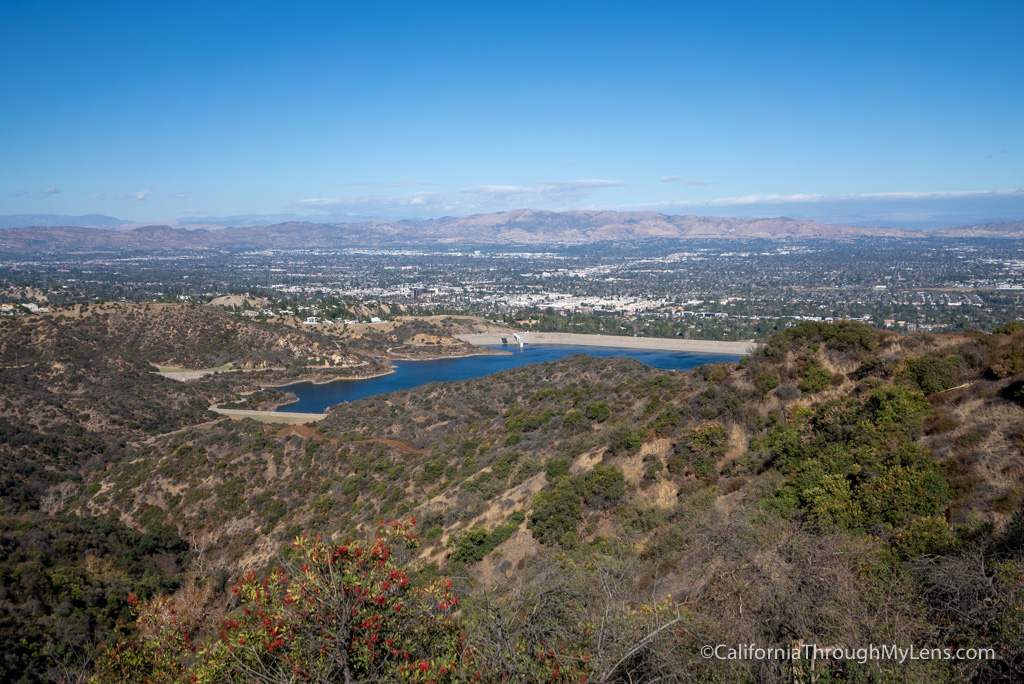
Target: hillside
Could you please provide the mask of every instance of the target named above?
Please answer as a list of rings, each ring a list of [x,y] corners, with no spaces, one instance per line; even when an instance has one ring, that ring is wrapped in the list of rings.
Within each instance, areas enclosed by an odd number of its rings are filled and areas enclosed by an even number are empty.
[[[1016,585],[999,583],[1000,564],[1022,562],[1012,517],[1022,504],[1024,329],[1001,335],[900,336],[853,325],[802,324],[778,336],[745,363],[709,366],[687,373],[658,371],[629,360],[579,356],[459,383],[437,384],[335,407],[315,429],[225,422],[153,441],[101,475],[83,509],[93,514],[112,510],[132,520],[157,520],[219,540],[207,551],[210,564],[231,569],[272,567],[281,547],[301,533],[319,532],[339,541],[357,538],[382,518],[412,517],[424,541],[417,554],[438,573],[469,577],[467,605],[543,569],[560,557],[630,558],[636,601],[676,596],[724,641],[784,644],[790,639],[849,644],[889,638],[923,642],[989,644],[1016,658],[1022,645],[1007,621],[1022,604]],[[997,582],[980,604],[947,606],[944,581],[981,581],[981,577]],[[948,580],[964,559],[981,553],[984,575]],[[957,663],[952,671],[985,679],[996,675],[982,663]],[[831,672],[844,678],[873,671],[833,662]],[[978,623],[963,626],[952,611],[970,610]],[[753,666],[741,677],[776,677]]]
[[[130,620],[129,593],[146,596],[190,586],[186,570],[196,562],[196,532],[162,524],[159,516],[81,515],[78,502],[87,502],[98,494],[100,473],[161,436],[194,426],[200,433],[218,417],[207,409],[212,404],[232,404],[257,409],[271,408],[285,401],[284,393],[264,386],[305,378],[328,378],[385,372],[390,366],[385,344],[399,345],[418,336],[444,340],[443,328],[420,320],[396,325],[386,334],[348,341],[294,326],[260,324],[215,308],[192,305],[141,305],[123,303],[57,307],[52,315],[0,319],[0,645],[0,681],[74,681],[90,668],[99,645],[119,621]],[[157,374],[157,367],[230,370],[184,383]],[[229,576],[226,567],[215,571],[222,590]],[[425,345],[437,354],[442,345]],[[458,341],[451,352],[463,352]]]
[[[209,307],[178,304],[119,304],[58,307],[52,315],[0,320],[0,377],[3,383],[1,462],[4,490],[0,511],[37,507],[43,489],[63,483],[69,476],[78,483],[83,473],[120,458],[126,445],[216,418],[207,408],[217,402],[244,401],[253,408],[282,402],[283,394],[266,386],[304,378],[329,378],[379,374],[390,370],[388,348],[394,348],[398,357],[468,353],[467,345],[444,335],[443,328],[421,321],[408,321],[381,333],[330,336],[308,328],[262,324]],[[159,376],[157,369],[220,369],[221,373],[186,383]]]
[[[114,337],[125,347],[133,350],[142,358],[155,365],[194,369],[215,368],[229,363],[233,369],[254,370],[284,366],[299,361],[310,366],[346,367],[361,364],[363,358],[347,355],[343,345],[312,330],[294,327],[258,325],[249,320],[228,314],[216,308],[197,305],[165,304],[122,304],[94,305],[88,309],[88,320],[97,322],[105,328],[104,334]],[[58,311],[57,319],[72,318],[82,315],[79,306]]]
[[[896,679],[996,681],[1021,674],[1024,595],[1016,576],[1024,572],[1024,328],[1017,323],[993,334],[899,335],[852,324],[801,324],[774,336],[740,364],[707,365],[686,373],[653,369],[633,360],[577,356],[457,383],[439,383],[337,406],[316,426],[280,426],[216,419],[204,409],[214,401],[274,402],[280,393],[256,390],[269,378],[358,359],[383,343],[431,347],[448,338],[457,321],[409,321],[356,342],[281,325],[261,324],[196,306],[108,305],[0,323],[0,358],[20,361],[4,367],[0,564],[0,640],[29,634],[0,661],[6,680],[36,681],[75,662],[118,682],[165,675],[226,678],[234,660],[218,660],[219,646],[199,659],[178,638],[208,639],[222,616],[245,623],[241,612],[262,572],[319,573],[317,541],[288,545],[308,534],[352,550],[385,519],[401,520],[376,548],[396,554],[385,566],[423,593],[379,595],[427,613],[390,631],[408,657],[451,658],[436,681],[488,680],[587,681],[811,680],[792,662],[710,662],[698,656],[699,644],[823,645],[906,644],[993,648],[1000,659],[903,663]],[[224,373],[185,384],[152,373],[154,362],[204,369],[227,360],[256,370],[278,362],[287,370]],[[819,660],[815,676],[886,681],[886,663]],[[285,603],[273,606],[283,624],[303,635],[314,615],[291,614]],[[397,678],[401,662],[371,659],[376,677]],[[146,599],[174,591],[176,623],[166,623],[166,604]],[[250,652],[272,669],[281,663],[270,649]],[[142,616],[156,632],[130,632],[134,614]],[[616,638],[595,641],[602,625],[615,625]],[[494,647],[498,633],[517,646],[510,652]],[[76,616],[72,629],[60,631],[61,615]],[[441,612],[417,602],[437,595]],[[296,641],[282,652],[301,659]]]

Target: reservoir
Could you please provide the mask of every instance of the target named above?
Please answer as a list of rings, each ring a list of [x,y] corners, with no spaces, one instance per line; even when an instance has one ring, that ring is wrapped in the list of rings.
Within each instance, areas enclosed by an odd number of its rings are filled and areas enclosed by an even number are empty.
[[[573,354],[581,353],[596,357],[627,357],[636,359],[650,366],[668,370],[685,370],[707,363],[739,360],[741,356],[704,353],[545,344],[521,347],[501,346],[491,348],[513,352],[509,355],[486,355],[426,361],[394,361],[395,372],[384,376],[359,380],[340,380],[323,384],[307,382],[292,384],[280,389],[296,393],[298,401],[279,408],[278,411],[319,413],[331,406],[372,396],[411,388],[435,381],[458,381],[480,377],[512,368],[530,364],[557,360]]]

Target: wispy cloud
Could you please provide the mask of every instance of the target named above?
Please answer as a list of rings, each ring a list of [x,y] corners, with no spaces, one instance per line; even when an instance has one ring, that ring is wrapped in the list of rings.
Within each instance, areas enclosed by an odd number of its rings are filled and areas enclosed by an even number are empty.
[[[96,193],[90,198],[94,201],[101,201],[106,199],[104,193]]]
[[[684,200],[655,203],[659,206],[694,207],[703,206],[720,206],[724,207],[754,205],[779,204],[804,204],[834,202],[853,202],[867,200],[930,200],[967,199],[1006,196],[1024,195],[1024,189],[1001,189],[984,191],[935,191],[846,194],[805,193],[787,194],[752,194],[743,196],[693,200]]]
[[[679,183],[692,186],[708,186],[715,185],[716,183],[705,181],[687,179],[676,175],[670,175],[668,176],[664,176],[660,178],[660,182],[665,183]]]
[[[600,189],[625,186],[623,182],[615,180],[593,179],[572,180],[535,183],[527,186],[483,185],[464,189],[459,192],[460,196],[476,198],[471,203],[497,204],[509,207],[561,207],[575,205],[582,201],[594,191]]]
[[[334,198],[311,198],[307,199],[299,200],[293,204],[293,206],[300,207],[319,207],[332,206],[342,204],[345,200]]]
[[[1017,219],[1024,214],[1024,188],[962,191],[920,191],[844,194],[812,193],[777,194],[752,194],[742,196],[670,201],[615,206],[619,210],[643,210],[667,213],[702,213],[740,217],[785,216],[826,222],[865,225],[896,225],[924,227],[957,225]]]
[[[148,189],[144,189],[136,192],[128,192],[122,193],[116,196],[116,200],[127,200],[144,201],[152,194],[152,190]]]
[[[424,217],[494,212],[517,208],[560,209],[576,207],[597,190],[625,186],[622,181],[602,179],[579,179],[573,180],[539,182],[526,185],[479,185],[448,193],[421,191],[401,196],[369,195],[334,198],[319,197],[300,200],[293,204],[293,208],[320,209],[332,208],[349,214],[406,217]]]
[[[387,187],[425,186],[437,186],[439,183],[425,181],[405,180],[403,181],[377,181],[357,182],[345,183],[344,186],[364,186]]]
[[[734,216],[786,216],[834,222],[858,222],[868,225],[881,225],[899,221],[949,225],[990,218],[1018,216],[1024,208],[1024,188],[977,191],[925,191],[847,194],[809,193],[778,194],[767,193],[738,196],[628,204],[610,201],[616,196],[613,189],[627,185],[621,181],[602,179],[578,179],[524,184],[486,184],[445,192],[422,190],[400,195],[368,194],[353,196],[315,197],[299,200],[291,206],[308,216],[328,217],[337,220],[372,217],[386,219],[461,216],[527,208],[556,210],[579,209],[651,210],[666,213],[703,213]]]
[[[43,199],[59,193],[63,190],[52,183],[41,189],[11,191],[10,195],[13,197],[26,197],[38,199]]]
[[[188,199],[191,195],[193,193],[187,192],[176,193],[175,198],[180,199]]]

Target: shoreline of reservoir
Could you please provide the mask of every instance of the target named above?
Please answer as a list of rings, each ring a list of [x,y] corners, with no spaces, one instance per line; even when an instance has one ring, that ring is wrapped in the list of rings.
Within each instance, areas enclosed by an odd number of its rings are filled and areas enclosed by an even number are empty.
[[[579,354],[600,358],[630,357],[653,368],[684,371],[700,365],[725,361],[737,362],[749,349],[750,343],[703,342],[695,345],[694,341],[634,338],[568,336],[569,340],[582,337],[588,344],[556,344],[567,338],[556,334],[527,337],[528,344],[520,348],[509,333],[493,338],[489,335],[476,338],[484,342],[493,342],[506,354],[483,354],[460,358],[448,358],[431,361],[395,361],[396,371],[363,382],[297,383],[281,388],[294,394],[298,400],[279,407],[280,412],[326,412],[331,406],[372,396],[410,389],[434,382],[447,382],[474,379],[526,365],[555,361]],[[632,348],[626,348],[624,343],[633,343]],[[503,336],[507,342],[502,346]]]
[[[546,344],[556,345],[650,350],[672,352],[688,352],[742,356],[750,353],[758,346],[758,342],[746,341],[721,341],[666,338],[637,337],[547,332],[519,332],[518,334],[525,344],[541,345]],[[518,343],[511,333],[483,333],[456,335],[458,339],[479,346],[495,346],[499,345],[518,346]]]

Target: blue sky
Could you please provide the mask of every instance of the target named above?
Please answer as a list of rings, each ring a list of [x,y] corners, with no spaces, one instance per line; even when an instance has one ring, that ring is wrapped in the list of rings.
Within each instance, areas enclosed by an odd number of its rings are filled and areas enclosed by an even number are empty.
[[[591,2],[238,2],[9,2],[0,4],[0,213],[106,214],[137,221],[248,214],[299,214],[324,217],[430,217],[515,209],[647,209],[664,213],[804,217],[862,223],[955,223],[1024,217],[1024,2]]]

